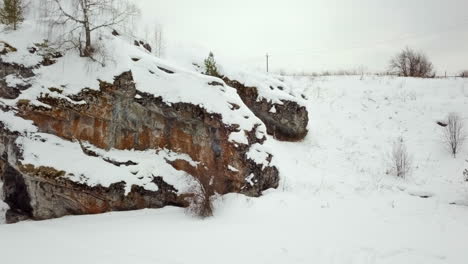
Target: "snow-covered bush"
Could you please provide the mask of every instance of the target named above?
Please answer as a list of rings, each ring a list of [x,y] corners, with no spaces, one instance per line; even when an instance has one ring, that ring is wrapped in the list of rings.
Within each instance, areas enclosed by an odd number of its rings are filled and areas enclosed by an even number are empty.
[[[451,113],[448,115],[447,122],[444,132],[444,141],[449,149],[451,153],[455,158],[457,154],[464,142],[466,137],[464,129],[464,125],[462,120],[458,113]]]
[[[391,155],[391,163],[392,169],[391,167],[392,174],[400,178],[404,178],[410,173],[411,167],[411,159],[409,155],[403,138],[399,137],[394,143]]]
[[[197,183],[192,189],[190,193],[190,197],[188,199],[189,205],[186,209],[187,213],[201,218],[205,218],[209,217],[213,215],[213,207],[212,198],[214,194],[214,187],[211,181],[207,181],[194,177]]]
[[[204,60],[205,72],[206,75],[215,76],[219,76],[219,75],[216,63],[212,52],[210,52],[208,58],[207,58]]]

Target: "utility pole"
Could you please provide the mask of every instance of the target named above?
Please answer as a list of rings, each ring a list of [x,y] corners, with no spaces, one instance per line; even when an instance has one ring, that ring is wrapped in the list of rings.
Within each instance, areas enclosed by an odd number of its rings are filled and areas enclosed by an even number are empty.
[[[267,52],[266,57],[266,71],[268,74],[269,70],[269,55]]]

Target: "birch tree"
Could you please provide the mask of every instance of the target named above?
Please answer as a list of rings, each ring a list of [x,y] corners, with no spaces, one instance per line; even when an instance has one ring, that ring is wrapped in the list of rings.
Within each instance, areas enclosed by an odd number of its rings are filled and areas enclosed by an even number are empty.
[[[94,33],[100,29],[105,28],[111,28],[126,23],[132,17],[138,15],[138,9],[132,4],[125,0],[43,0],[48,2],[46,10],[51,30],[59,26],[65,27],[65,33],[61,36],[63,43],[69,43],[80,51],[80,56],[87,57],[91,57],[95,51],[94,46]]]

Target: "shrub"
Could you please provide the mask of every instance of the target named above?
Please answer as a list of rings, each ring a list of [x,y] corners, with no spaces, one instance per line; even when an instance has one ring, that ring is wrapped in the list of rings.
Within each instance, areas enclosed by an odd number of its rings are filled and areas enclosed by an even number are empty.
[[[457,113],[449,113],[447,120],[447,124],[444,131],[444,140],[448,147],[452,155],[456,158],[456,155],[464,142],[466,137],[464,130],[464,125],[462,120]]]
[[[219,76],[219,75],[215,59],[214,60],[214,56],[212,52],[210,52],[208,58],[207,57],[204,61],[205,69],[205,73],[206,75],[215,76]]]
[[[421,52],[417,52],[407,47],[396,55],[390,62],[390,70],[401,76],[408,77],[415,77],[428,78],[436,76],[433,70],[433,64],[430,62],[425,54]]]
[[[464,78],[468,78],[468,70],[464,70],[466,71],[462,71],[460,74],[460,77]]]
[[[211,181],[200,179],[195,177],[197,184],[193,187],[191,191],[191,195],[189,198],[189,205],[186,209],[188,213],[196,216],[201,218],[205,218],[213,216],[213,210],[212,197],[214,194],[214,187]]]
[[[404,141],[402,137],[400,137],[394,142],[391,156],[391,160],[392,170],[394,175],[401,178],[405,178],[410,172],[411,166],[411,160],[407,151],[407,149]]]

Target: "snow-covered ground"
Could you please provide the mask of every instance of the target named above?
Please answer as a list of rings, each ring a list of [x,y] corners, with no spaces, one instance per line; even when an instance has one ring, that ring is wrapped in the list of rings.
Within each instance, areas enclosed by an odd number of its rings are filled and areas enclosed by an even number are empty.
[[[171,207],[162,209],[112,213],[90,216],[75,216],[39,222],[24,222],[12,225],[0,225],[0,259],[2,263],[217,263],[375,263],[424,264],[437,263],[468,264],[468,183],[463,181],[463,168],[468,168],[468,143],[455,160],[442,144],[441,129],[435,121],[443,120],[449,112],[459,112],[468,127],[468,79],[423,80],[419,79],[366,76],[309,78],[285,77],[284,81],[300,93],[306,94],[310,117],[309,134],[303,142],[285,143],[269,139],[265,146],[274,154],[274,162],[281,171],[280,189],[267,191],[260,199],[231,194],[216,198],[215,216],[202,221],[185,214],[183,209]],[[405,180],[387,174],[392,143],[400,136],[404,138],[412,160],[412,172]],[[431,196],[422,199],[419,195]]]

